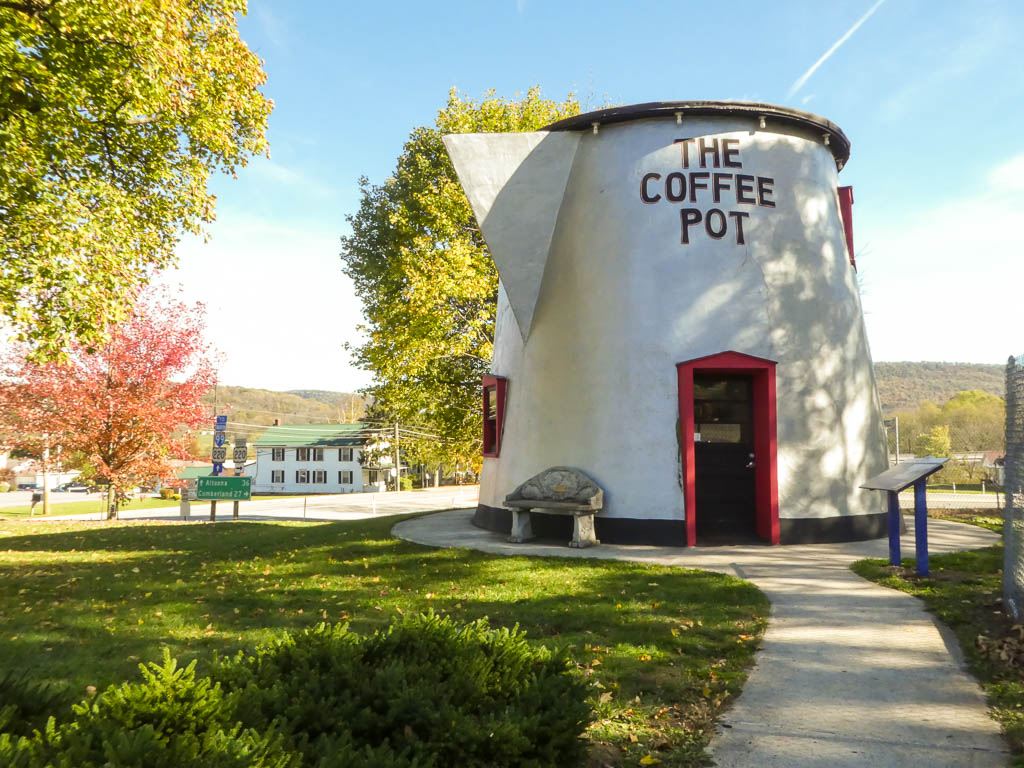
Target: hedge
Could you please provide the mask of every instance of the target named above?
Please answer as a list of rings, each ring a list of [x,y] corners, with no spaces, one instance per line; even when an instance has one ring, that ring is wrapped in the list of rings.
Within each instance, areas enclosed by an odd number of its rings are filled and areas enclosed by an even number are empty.
[[[346,626],[319,625],[300,634],[288,634],[249,653],[213,661],[209,675],[198,675],[195,661],[183,668],[165,651],[163,662],[141,665],[142,680],[124,683],[73,706],[67,721],[52,717],[40,728],[38,707],[0,703],[0,764],[24,768],[89,768],[112,765],[124,768],[220,767],[285,768],[441,768],[445,766],[570,766],[580,764],[586,754],[582,734],[592,719],[588,686],[565,654],[529,644],[519,629],[490,629],[485,619],[465,625],[432,613],[405,619],[368,635],[355,634]]]

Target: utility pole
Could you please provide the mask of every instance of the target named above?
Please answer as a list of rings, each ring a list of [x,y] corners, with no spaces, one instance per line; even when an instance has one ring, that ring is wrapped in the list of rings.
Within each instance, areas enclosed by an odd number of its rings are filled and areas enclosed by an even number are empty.
[[[401,485],[399,441],[399,423],[396,421],[394,425],[393,461],[395,470],[395,477],[396,491],[401,491]]]
[[[900,443],[899,420],[898,415],[893,418],[895,430],[895,462],[898,466],[900,462]]]

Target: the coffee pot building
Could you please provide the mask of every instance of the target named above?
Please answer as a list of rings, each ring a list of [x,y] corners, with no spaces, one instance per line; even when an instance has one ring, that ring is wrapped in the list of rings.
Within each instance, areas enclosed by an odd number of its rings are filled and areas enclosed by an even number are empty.
[[[857,284],[852,241],[852,190],[838,185],[838,174],[849,157],[850,143],[839,127],[816,115],[770,105],[739,102],[659,102],[603,110],[566,119],[535,133],[450,135],[444,140],[500,273],[493,373],[484,380],[484,462],[476,524],[507,532],[511,517],[501,502],[518,484],[549,466],[580,468],[604,489],[605,508],[596,521],[598,538],[609,541],[687,545],[757,541],[772,543],[848,540],[884,535],[884,501],[858,485],[888,465],[884,434]],[[569,525],[568,519],[548,518],[544,526]]]

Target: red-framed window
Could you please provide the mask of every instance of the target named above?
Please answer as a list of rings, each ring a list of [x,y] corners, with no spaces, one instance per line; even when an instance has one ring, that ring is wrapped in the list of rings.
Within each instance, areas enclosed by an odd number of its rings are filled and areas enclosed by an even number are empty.
[[[507,379],[499,376],[485,375],[483,379],[483,397],[482,401],[483,415],[483,457],[496,457],[500,456],[500,450],[507,389]]]

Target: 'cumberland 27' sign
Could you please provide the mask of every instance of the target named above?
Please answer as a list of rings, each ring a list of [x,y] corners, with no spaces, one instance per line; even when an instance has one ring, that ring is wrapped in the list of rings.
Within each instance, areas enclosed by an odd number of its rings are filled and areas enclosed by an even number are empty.
[[[774,208],[774,178],[742,172],[743,167],[738,138],[704,138],[676,138],[681,165],[680,170],[668,173],[648,172],[641,177],[639,192],[642,203],[655,204],[664,202],[682,204],[679,212],[681,230],[680,243],[690,245],[691,237],[702,228],[708,237],[715,239],[731,238],[737,244],[745,244],[744,224],[750,213],[742,208],[756,206]]]

